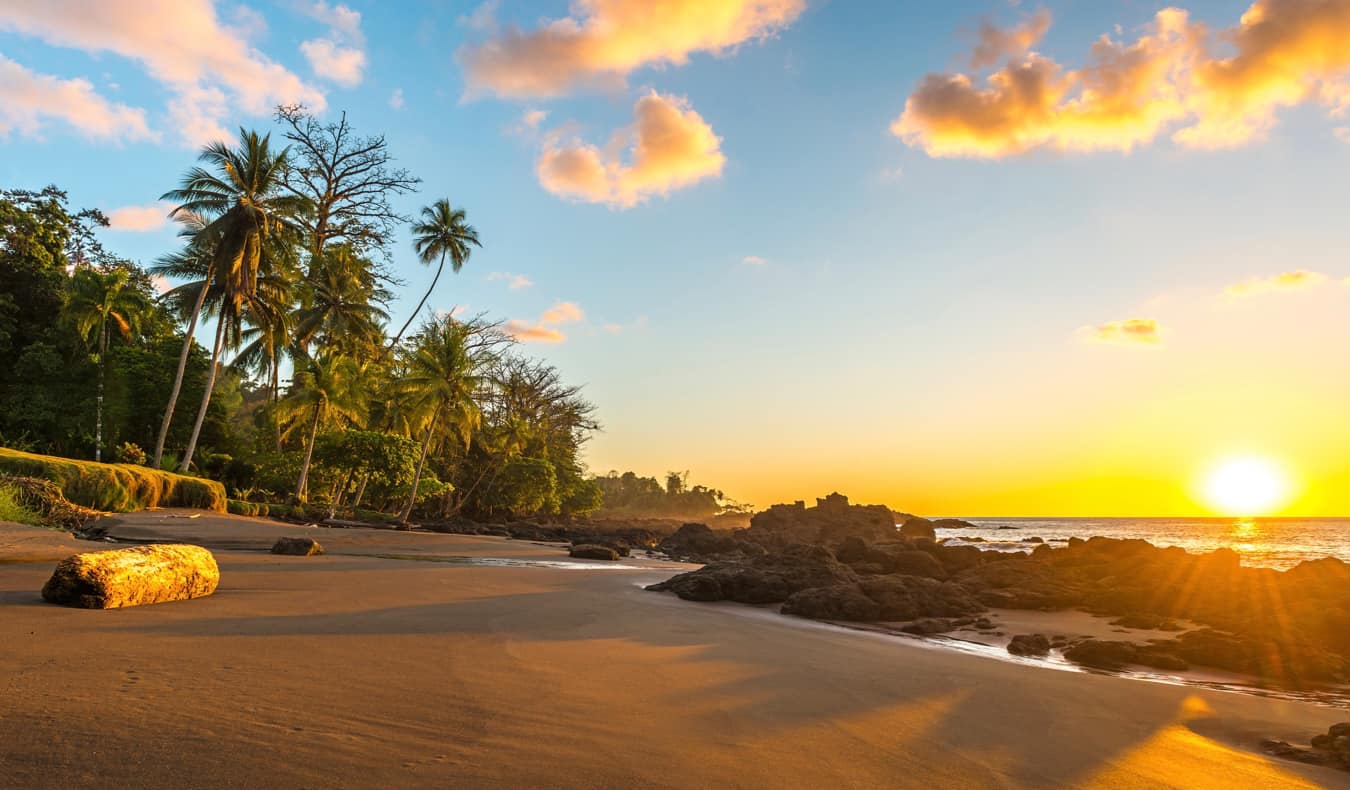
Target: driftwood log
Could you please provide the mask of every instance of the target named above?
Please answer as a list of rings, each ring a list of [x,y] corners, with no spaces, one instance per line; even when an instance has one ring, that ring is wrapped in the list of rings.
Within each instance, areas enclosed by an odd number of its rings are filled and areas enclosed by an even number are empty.
[[[73,555],[61,561],[42,590],[42,596],[48,602],[84,608],[107,609],[189,599],[213,594],[219,582],[219,570],[213,555],[205,549],[194,545],[167,544],[138,546],[130,548]]]

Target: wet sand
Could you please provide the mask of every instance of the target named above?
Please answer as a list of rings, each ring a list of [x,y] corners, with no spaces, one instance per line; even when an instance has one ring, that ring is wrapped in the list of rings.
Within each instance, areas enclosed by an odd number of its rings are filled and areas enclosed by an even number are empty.
[[[0,786],[128,786],[143,787],[739,787],[998,786],[1203,787],[1350,786],[1350,774],[1278,760],[1258,752],[1265,736],[1301,743],[1350,713],[1310,704],[1027,666],[779,616],[744,606],[692,604],[639,588],[687,566],[644,560],[625,562],[631,570],[528,565],[566,560],[560,548],[494,538],[291,527],[267,521],[213,516],[185,520],[160,512],[120,517],[112,532],[140,540],[181,539],[212,547],[223,571],[220,589],[210,598],[122,610],[84,611],[45,605],[37,593],[59,556],[101,546],[0,527],[0,555],[29,559],[0,565]],[[271,556],[264,551],[280,534],[316,536],[331,554],[309,558]],[[504,567],[471,564],[462,558],[502,558],[525,563]]]

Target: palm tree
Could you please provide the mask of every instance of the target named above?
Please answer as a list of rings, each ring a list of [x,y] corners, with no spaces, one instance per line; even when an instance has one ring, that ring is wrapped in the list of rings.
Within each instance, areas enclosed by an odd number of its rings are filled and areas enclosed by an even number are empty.
[[[181,212],[174,218],[185,226],[178,235],[189,240],[182,250],[163,256],[150,267],[151,272],[160,276],[180,278],[201,277],[200,285],[193,290],[196,295],[186,316],[188,323],[174,381],[154,448],[152,468],[160,468],[164,447],[182,385],[191,348],[193,344],[196,328],[207,293],[206,283],[212,279],[211,255],[195,242],[196,235],[208,224],[206,218],[194,212]]]
[[[106,360],[111,336],[114,331],[124,339],[129,339],[140,330],[141,324],[152,308],[149,299],[131,284],[129,273],[125,268],[102,271],[87,267],[79,267],[71,279],[69,300],[66,306],[65,318],[86,342],[92,342],[98,373],[97,382],[95,460],[101,462],[103,438],[103,414]]]
[[[303,357],[296,361],[297,368],[288,395],[279,402],[280,419],[289,423],[288,433],[301,426],[306,429],[305,450],[294,499],[302,504],[307,500],[309,472],[319,428],[325,421],[332,420],[348,423],[358,423],[364,418],[368,405],[361,368],[353,359],[337,354],[325,354],[313,358]]]
[[[451,260],[453,272],[459,273],[471,254],[471,246],[482,248],[476,229],[468,224],[465,209],[453,209],[448,199],[442,198],[421,211],[422,221],[413,226],[414,248],[422,264],[429,265],[435,260],[439,260],[438,268],[430,286],[408,319],[389,345],[390,350],[396,346],[410,325],[422,309],[435,287],[443,270],[447,257]]]
[[[418,334],[407,356],[400,385],[406,394],[408,410],[416,417],[423,434],[422,448],[409,497],[399,517],[401,521],[406,522],[416,501],[417,493],[427,457],[434,440],[444,435],[455,435],[466,449],[481,418],[479,401],[491,383],[487,372],[495,356],[473,344],[476,327],[447,316],[428,322]]]
[[[371,266],[344,246],[330,248],[314,265],[306,282],[305,304],[297,311],[295,339],[297,344],[306,347],[316,342],[325,349],[336,349],[352,357],[370,357],[373,349],[378,349],[383,336],[382,324],[388,320],[388,315],[378,304],[386,295],[373,274]]]
[[[184,176],[179,187],[161,197],[179,204],[170,215],[195,214],[207,219],[194,238],[209,259],[209,295],[215,296],[218,323],[211,367],[197,418],[179,468],[183,472],[189,469],[211,397],[222,344],[228,343],[227,330],[233,330],[236,342],[246,304],[257,295],[260,272],[267,256],[268,240],[272,232],[290,228],[290,218],[305,212],[307,201],[285,191],[283,179],[287,150],[272,151],[269,136],[241,129],[237,149],[217,141],[203,148],[198,158],[212,168],[192,167]]]

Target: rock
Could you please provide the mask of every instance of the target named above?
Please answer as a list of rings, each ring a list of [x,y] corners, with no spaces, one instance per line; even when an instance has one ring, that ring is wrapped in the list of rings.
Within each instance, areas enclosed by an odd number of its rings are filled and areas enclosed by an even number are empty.
[[[42,597],[48,602],[84,608],[106,609],[191,599],[213,594],[219,582],[219,569],[212,553],[200,547],[181,544],[161,544],[74,555],[61,561],[42,590]]]
[[[850,568],[838,562],[830,551],[821,546],[795,544],[776,552],[765,554],[747,561],[716,562],[697,570],[681,574],[647,588],[654,591],[669,591],[688,600],[729,600],[752,604],[782,602],[795,593],[806,589],[855,582],[858,577]]]
[[[304,537],[280,537],[271,548],[271,553],[279,555],[308,556],[323,554],[324,550],[320,544],[312,538]]]
[[[837,546],[850,536],[855,536],[868,543],[894,539],[896,532],[895,516],[885,506],[866,506],[850,505],[846,497],[835,493],[817,500],[816,507],[807,508],[803,502],[775,505],[751,518],[750,527],[740,534],[743,538],[771,549],[797,543]]]
[[[918,576],[936,579],[944,579],[948,576],[948,572],[941,562],[931,554],[924,551],[911,550],[898,552],[890,556],[892,572],[912,576]]]
[[[861,621],[874,621],[880,619],[881,609],[878,603],[863,593],[857,584],[843,584],[830,587],[812,588],[796,592],[784,602],[781,613],[822,620]]]
[[[979,529],[978,525],[960,519],[950,518],[931,519],[931,525],[936,529]]]
[[[1300,748],[1283,741],[1270,739],[1261,740],[1261,747],[1269,754],[1286,759],[1290,759],[1309,764],[1324,764],[1328,761],[1327,756],[1310,750]]]
[[[1037,536],[1030,537],[1024,538],[1020,541],[1024,543],[1040,544],[1044,544],[1045,542],[1041,537]]]
[[[1135,645],[1125,642],[1088,639],[1068,647],[1063,654],[1065,658],[1083,666],[1114,670],[1118,670],[1136,661],[1137,650]]]
[[[863,561],[871,549],[870,545],[859,536],[854,535],[846,538],[834,549],[834,556],[842,563],[851,563]]]
[[[881,609],[879,619],[889,621],[905,621],[928,617],[959,617],[983,611],[984,607],[959,586],[923,577],[900,575],[889,575],[861,580],[859,587],[866,596],[877,602]]]
[[[901,535],[907,537],[920,537],[932,540],[936,540],[936,531],[934,522],[924,518],[916,516],[911,516],[900,524],[899,530]]]
[[[569,556],[574,558],[609,561],[616,561],[620,559],[620,553],[612,547],[593,544],[578,544],[570,547]]]
[[[1033,634],[1029,635],[1014,635],[1007,646],[1007,650],[1011,655],[1026,656],[1043,656],[1048,654],[1050,649],[1050,640],[1042,634]]]
[[[614,542],[593,537],[589,540],[575,539],[571,541],[571,546],[598,546],[610,549],[621,557],[626,557],[631,556],[631,550],[629,546],[621,542]]]
[[[957,627],[954,620],[939,618],[924,618],[900,627],[901,632],[917,635],[932,635],[949,632]]]
[[[1171,618],[1158,615],[1131,613],[1113,620],[1110,624],[1126,628],[1132,629],[1180,631],[1185,628]]]

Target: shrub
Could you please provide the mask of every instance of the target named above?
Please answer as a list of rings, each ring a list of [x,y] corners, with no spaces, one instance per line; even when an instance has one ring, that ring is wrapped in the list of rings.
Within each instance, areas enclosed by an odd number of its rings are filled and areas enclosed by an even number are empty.
[[[146,465],[147,461],[147,455],[139,445],[132,442],[123,442],[116,452],[118,463],[142,466]]]
[[[32,454],[0,447],[0,474],[42,478],[56,482],[65,497],[75,504],[106,511],[125,512],[163,506],[176,506],[198,508],[221,512],[226,509],[225,488],[218,482],[125,464],[109,464]]]
[[[231,499],[227,501],[227,512],[236,515],[254,517],[265,517],[269,515],[271,509],[269,505],[265,503],[258,503]]]
[[[17,488],[5,483],[0,483],[0,522],[12,522],[33,525],[40,525],[41,520],[38,514],[26,506],[21,500],[21,494]]]

